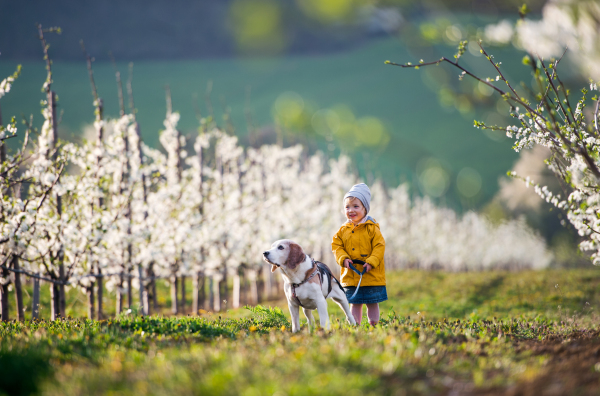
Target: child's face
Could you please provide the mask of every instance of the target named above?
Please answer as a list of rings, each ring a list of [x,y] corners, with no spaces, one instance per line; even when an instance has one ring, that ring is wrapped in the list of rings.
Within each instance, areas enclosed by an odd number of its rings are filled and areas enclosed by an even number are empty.
[[[357,198],[350,198],[350,197],[345,200],[344,204],[345,208],[345,215],[348,220],[354,222],[352,223],[357,223],[365,217],[366,211],[361,201]]]

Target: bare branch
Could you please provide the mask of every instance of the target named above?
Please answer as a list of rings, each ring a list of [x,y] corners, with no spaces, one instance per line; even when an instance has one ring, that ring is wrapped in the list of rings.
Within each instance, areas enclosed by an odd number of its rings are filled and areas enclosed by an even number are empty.
[[[118,91],[118,96],[120,113],[120,117],[123,117],[125,114],[125,110],[123,93],[123,89],[120,72],[117,68],[116,62],[112,52],[109,52],[109,56],[110,56],[113,67],[115,70],[116,79]]]
[[[88,71],[89,78],[91,83],[92,90],[92,94],[94,98],[95,101],[99,100],[98,99],[98,95],[96,86],[94,78],[92,64],[93,60],[90,56],[85,47],[84,42],[83,40],[80,40],[80,44],[85,57]]]
[[[51,67],[52,63],[49,57],[48,51],[49,47],[45,39],[44,34],[47,30],[42,29],[42,24],[37,24],[39,38],[43,47],[44,59],[46,63],[47,75],[46,81],[44,85],[44,89],[46,93],[49,93],[51,89],[52,79],[52,71]]]
[[[552,76],[548,72],[542,58],[538,56],[545,74],[548,80],[549,84],[553,90],[556,96],[557,100],[557,104],[561,109],[566,118],[568,123],[574,122],[574,116],[571,108],[569,104],[568,105],[571,115],[573,119],[571,120],[567,112],[562,105],[560,98],[560,94],[553,82]],[[568,103],[568,96],[565,90],[564,95]],[[557,73],[554,77],[558,78]]]
[[[129,106],[130,114],[132,114],[134,118],[134,122],[136,119],[136,113],[132,87],[133,71],[133,62],[129,63],[129,75],[127,83],[127,89],[129,101]]]
[[[594,127],[597,134],[600,134],[600,132],[598,124],[598,120],[600,108],[600,95],[598,95],[598,100],[597,98],[595,109],[593,114],[594,120]]]

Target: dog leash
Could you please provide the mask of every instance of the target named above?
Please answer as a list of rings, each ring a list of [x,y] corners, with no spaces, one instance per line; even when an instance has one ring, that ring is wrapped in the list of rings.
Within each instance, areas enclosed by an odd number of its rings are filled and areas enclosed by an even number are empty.
[[[350,260],[352,261],[349,265],[350,269],[360,276],[359,282],[356,288],[354,294],[349,299],[353,299],[356,295],[360,287],[362,280],[363,275],[366,273],[366,268],[363,267],[363,271],[361,272],[356,269],[353,264],[354,263],[363,265],[363,266],[368,263],[365,262],[360,260]]]

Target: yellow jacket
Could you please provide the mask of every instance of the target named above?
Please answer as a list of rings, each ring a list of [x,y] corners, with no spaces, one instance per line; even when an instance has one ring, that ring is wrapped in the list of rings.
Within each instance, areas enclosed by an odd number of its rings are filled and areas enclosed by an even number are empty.
[[[352,222],[345,223],[333,237],[332,246],[332,250],[335,255],[336,261],[342,268],[340,281],[344,287],[353,286],[357,286],[360,278],[359,275],[350,269],[345,268],[344,263],[344,259],[361,260],[371,265],[373,269],[363,275],[361,286],[381,286],[386,285],[384,260],[385,246],[385,241],[381,233],[379,224],[369,216],[366,221],[355,226]],[[354,264],[358,271],[362,271],[363,266],[359,264]]]

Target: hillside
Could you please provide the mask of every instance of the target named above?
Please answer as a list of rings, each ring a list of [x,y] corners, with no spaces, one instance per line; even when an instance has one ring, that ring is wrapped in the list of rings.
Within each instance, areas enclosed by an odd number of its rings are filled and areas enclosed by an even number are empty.
[[[517,156],[510,149],[511,143],[500,134],[491,137],[472,127],[474,118],[503,122],[496,109],[495,101],[488,102],[486,107],[475,103],[461,113],[452,102],[448,104],[437,92],[445,85],[436,85],[436,81],[446,81],[446,85],[473,90],[468,81],[458,83],[455,71],[441,67],[431,70],[404,70],[383,64],[386,59],[398,61],[416,61],[403,44],[393,39],[383,39],[353,51],[318,57],[303,56],[250,61],[237,59],[217,60],[135,62],[134,70],[134,93],[144,139],[151,146],[156,147],[165,112],[164,85],[169,84],[172,92],[174,109],[181,112],[180,128],[187,134],[194,133],[197,127],[195,101],[206,116],[204,97],[208,81],[212,81],[213,90],[211,100],[216,116],[220,118],[225,107],[230,108],[232,121],[237,128],[236,133],[248,142],[244,109],[249,106],[255,126],[267,126],[266,134],[273,123],[272,108],[275,101],[283,92],[294,92],[317,109],[345,105],[358,117],[374,116],[383,122],[392,137],[385,148],[362,149],[353,153],[360,162],[361,174],[382,177],[390,186],[405,181],[413,183],[416,193],[420,191],[414,177],[420,160],[434,158],[441,162],[449,177],[449,189],[442,201],[457,206],[476,207],[487,201],[498,189],[497,179],[510,169]],[[93,121],[93,107],[85,62],[56,62],[54,66],[54,86],[60,98],[59,105],[62,112],[61,136],[81,135],[82,127]],[[40,123],[39,102],[44,96],[39,92],[46,73],[40,62],[24,62],[22,75],[10,93],[2,99],[3,116],[30,114]],[[118,115],[118,102],[113,66],[109,63],[95,62],[94,69],[100,96],[104,98],[107,116]],[[475,168],[482,176],[482,193],[461,205],[456,188],[456,175],[465,167]],[[517,64],[511,65],[508,50],[495,51],[498,60],[505,56],[505,63],[510,75],[526,72]],[[465,57],[466,64],[484,73],[489,72],[482,58]],[[455,51],[447,47],[432,47],[429,51],[432,58],[451,54]],[[0,75],[7,75],[14,70],[16,62],[1,62]],[[325,139],[319,138],[316,143],[323,149],[327,147]],[[118,68],[127,76],[127,64],[119,63]],[[333,154],[340,152],[337,140]],[[252,92],[247,99],[248,86]]]
[[[452,11],[485,13],[493,15],[499,12],[514,14],[523,1],[519,0],[502,1],[498,0],[447,0],[432,2],[423,2],[415,0],[383,0],[379,1],[347,0],[332,2],[317,8],[324,12],[339,11],[343,16],[321,19],[312,12],[320,2],[292,0],[179,0],[175,2],[163,0],[128,0],[82,1],[58,0],[52,1],[36,0],[20,1],[0,0],[0,60],[38,60],[40,47],[34,27],[39,23],[46,27],[57,26],[62,27],[62,40],[53,42],[54,60],[82,60],[79,42],[82,38],[98,60],[109,60],[108,52],[112,51],[118,60],[155,60],[228,58],[242,52],[249,55],[272,54],[323,54],[355,48],[372,38],[384,33],[381,23],[364,17],[365,12],[371,5],[385,9],[392,7],[399,10],[407,21],[426,14]],[[543,0],[526,0],[532,10],[538,10]],[[248,34],[248,48],[241,48],[240,34]]]

